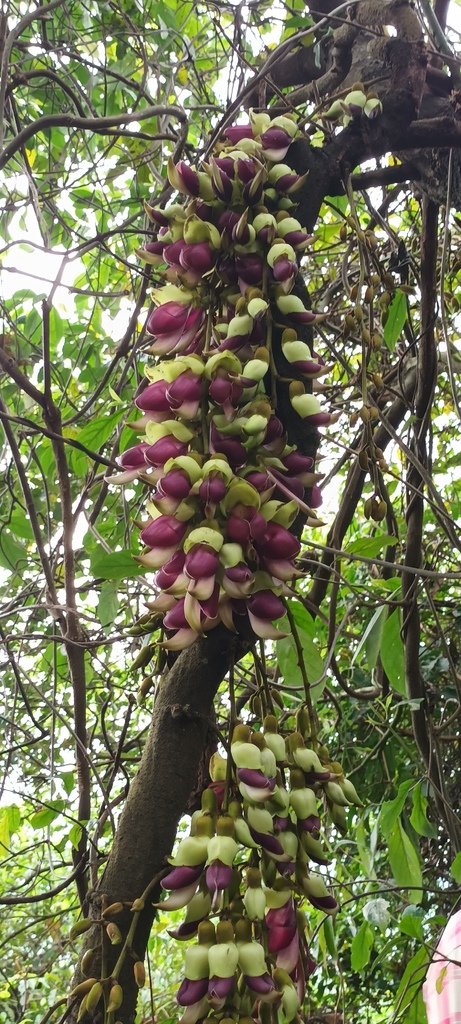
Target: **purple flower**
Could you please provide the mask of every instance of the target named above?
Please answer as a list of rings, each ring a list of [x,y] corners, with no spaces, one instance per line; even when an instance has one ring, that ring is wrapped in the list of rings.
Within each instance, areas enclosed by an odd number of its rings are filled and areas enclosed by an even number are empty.
[[[175,166],[177,187],[182,191],[189,195],[198,197],[200,188],[200,180],[196,171],[191,168],[185,161],[181,160]]]
[[[251,592],[254,582],[254,577],[252,572],[246,563],[241,562],[236,566],[226,569],[222,581],[222,587],[226,594],[231,598],[238,599],[246,597]]]
[[[242,386],[236,384],[228,375],[221,372],[216,375],[212,381],[209,388],[209,396],[214,403],[224,406],[225,409],[229,408],[229,411],[233,411],[233,406],[236,405],[244,390]]]
[[[313,835],[314,839],[319,837],[321,824],[320,818],[315,815],[310,815],[304,819],[298,819],[297,823],[299,828],[303,831],[305,831]]]
[[[184,922],[175,929],[168,929],[168,935],[179,941],[185,941],[195,936],[198,930],[199,919],[195,921]]]
[[[260,769],[238,768],[236,773],[238,780],[249,786],[267,790],[269,794],[274,791],[276,784],[276,778],[268,778]]]
[[[151,348],[156,354],[172,354],[176,352],[187,352],[191,350],[192,343],[197,340],[197,335],[204,323],[204,313],[202,309],[191,307],[185,304],[174,301],[169,301],[158,307],[149,315],[146,325],[147,330],[156,340]]]
[[[270,974],[267,972],[264,974],[252,977],[244,974],[244,980],[247,986],[261,997],[267,996],[271,992],[275,991],[276,986]]]
[[[226,210],[220,216],[218,224],[220,230],[225,231],[228,236],[231,237],[233,229],[237,224],[240,218],[240,215],[231,210]],[[219,262],[218,269],[220,270],[221,265]]]
[[[198,880],[203,869],[203,864],[196,866],[189,866],[185,865],[174,868],[161,881],[162,888],[169,890],[174,890],[183,888]]]
[[[291,260],[287,256],[282,256],[275,261],[271,271],[275,281],[280,282],[284,282],[291,281],[297,272],[297,265],[295,261]]]
[[[243,184],[248,184],[252,182],[260,166],[252,157],[248,156],[237,158],[236,170],[237,176]]]
[[[147,525],[141,532],[141,539],[146,546],[167,548],[181,543],[187,529],[187,524],[176,520],[173,516],[160,516]]]
[[[195,244],[183,244],[179,257],[179,262],[182,268],[188,271],[193,271],[200,277],[204,274],[208,273],[214,266],[216,261],[216,255],[208,243],[204,242]]]
[[[232,145],[238,144],[243,139],[248,138],[253,139],[253,131],[251,123],[246,124],[229,126],[230,127],[225,128],[223,133]]]
[[[234,161],[232,157],[226,157],[222,157],[214,158],[214,164],[227,174],[231,178],[235,178],[235,170]]]
[[[210,164],[212,173],[211,180],[213,190],[217,198],[227,203],[231,201],[233,193],[233,185],[232,180],[226,172],[226,171],[216,165],[215,161],[211,159]]]
[[[263,536],[255,541],[255,545],[259,555],[267,557],[271,559],[294,559],[299,553],[301,545],[299,540],[287,529],[281,525],[273,522],[266,523],[266,528]]]
[[[294,450],[282,459],[284,465],[289,472],[298,475],[304,474],[312,469],[314,463],[312,458]]]
[[[292,141],[291,136],[284,129],[272,126],[268,128],[265,132],[260,135],[260,140],[264,150],[271,150],[272,152],[270,159],[279,161],[283,160]]]
[[[186,453],[188,446],[186,442],[182,442],[170,435],[166,435],[160,438],[152,445],[146,445],[145,452],[145,461],[150,465],[157,467],[162,467],[169,459],[177,457]]]
[[[263,267],[263,262],[261,256],[256,253],[251,253],[236,256],[235,265],[238,276],[246,285],[259,285],[262,279]]]
[[[222,437],[213,424],[211,426],[211,448],[214,453],[218,453],[226,455],[230,466],[235,469],[243,465],[247,460],[248,456],[245,447],[235,438]]]
[[[234,510],[229,518],[227,522],[227,535],[230,541],[244,545],[251,543],[257,543],[262,541],[268,524],[262,515],[255,508],[240,506],[238,513]]]
[[[216,976],[210,978],[208,985],[208,996],[210,1000],[215,1000],[219,1001],[224,1000],[228,997],[233,990],[235,982],[234,974],[233,976],[223,978]]]
[[[232,867],[224,864],[221,861],[217,860],[207,867],[205,875],[206,885],[210,892],[215,894],[229,887],[231,883],[233,875]]]
[[[215,505],[224,498],[226,491],[226,484],[222,477],[218,474],[210,473],[208,477],[200,484],[199,493],[200,500],[208,506],[212,504]]]
[[[125,470],[146,469],[146,464],[145,453],[149,446],[149,445],[143,442],[126,450],[120,457],[120,464]]]
[[[178,576],[182,573],[184,565],[185,557],[184,552],[178,550],[163,566],[156,575],[155,580],[157,586],[163,590],[168,590],[176,581]]]
[[[266,447],[274,442],[279,440],[284,435],[284,428],[282,423],[278,417],[272,414],[269,419],[264,442],[264,446]]]
[[[271,855],[278,857],[283,857],[284,853],[283,847],[277,838],[272,833],[262,833],[250,826],[249,827],[250,833],[255,842]]]
[[[219,556],[217,552],[207,544],[198,544],[193,546],[186,556],[184,570],[187,576],[195,580],[214,576],[217,570],[219,562]]]
[[[180,268],[180,256],[185,244],[182,238],[173,243],[164,247],[163,254],[164,261],[170,265],[175,267]]]
[[[176,469],[172,469],[161,478],[157,485],[156,497],[165,495],[171,498],[181,501],[189,495],[191,488],[191,483],[187,474],[184,470]]]
[[[145,387],[136,397],[135,402],[136,406],[143,411],[148,412],[163,412],[168,413],[171,409],[166,394],[168,386],[166,380],[160,379]]]
[[[166,396],[173,410],[179,410],[185,405],[191,403],[198,403],[202,395],[203,387],[201,378],[190,370],[186,370],[167,386]]]
[[[189,624],[184,613],[184,605],[185,599],[181,598],[170,611],[167,612],[164,619],[164,625],[166,629],[173,630],[190,629]]]
[[[189,979],[185,978],[182,982],[176,997],[180,1006],[189,1006],[200,1001],[205,995],[208,989],[208,978],[201,979],[193,981]]]

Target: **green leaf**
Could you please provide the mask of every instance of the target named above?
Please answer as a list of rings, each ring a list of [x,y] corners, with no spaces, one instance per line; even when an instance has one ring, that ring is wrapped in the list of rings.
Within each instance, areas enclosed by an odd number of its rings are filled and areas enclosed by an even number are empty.
[[[399,923],[399,928],[402,933],[412,938],[415,938],[422,942],[424,937],[423,932],[422,912],[421,909],[412,905],[413,906],[406,907],[401,916]]]
[[[313,684],[311,692],[314,704],[322,694],[327,679],[323,679],[318,685],[316,681],[322,676],[324,669],[324,662],[314,642],[313,635],[316,625],[300,603],[293,602],[289,605],[296,622],[297,633],[302,649],[304,664],[309,683]],[[279,668],[286,682],[293,686],[303,687],[303,680],[298,661],[298,655],[293,635],[290,635],[276,643],[276,651]],[[290,633],[290,625],[287,617],[278,622],[278,628]],[[303,620],[303,626],[299,625],[299,619]],[[310,624],[305,620],[310,618]]]
[[[21,814],[19,808],[14,804],[0,808],[0,853],[2,847],[9,850],[11,836],[19,829],[21,821]]]
[[[111,626],[118,611],[118,601],[117,586],[112,582],[107,581],[101,587],[97,610],[98,616],[102,627]]]
[[[399,787],[397,795],[393,800],[383,802],[379,816],[379,824],[382,832],[386,839],[389,837],[404,807],[408,793],[413,784],[413,780],[409,779],[402,782]]]
[[[388,839],[388,847],[389,861],[393,875],[398,886],[410,887],[405,897],[412,903],[420,903],[423,895],[422,888],[422,873],[418,854],[410,839],[406,833],[399,818]]]
[[[456,855],[450,867],[450,872],[452,876],[457,884],[461,884],[461,851],[456,854]]]
[[[25,548],[17,543],[8,531],[2,530],[0,533],[0,566],[9,572],[22,572],[30,561],[29,557]]]
[[[387,534],[381,533],[371,537],[360,537],[353,540],[346,545],[345,551],[353,554],[362,555],[368,558],[372,558],[376,556],[381,552],[383,548],[398,543],[397,538]]]
[[[396,343],[399,338],[408,315],[407,298],[406,294],[398,288],[388,308],[388,314],[383,333],[385,342],[390,351],[394,350]]]
[[[373,947],[374,939],[373,930],[367,922],[363,921],[360,927],[354,936],[351,947],[351,966],[353,971],[361,972],[368,963],[370,958],[371,951]]]
[[[326,947],[330,955],[333,959],[337,959],[337,947],[334,926],[331,916],[328,916],[324,921],[322,926],[325,940]]]
[[[91,562],[91,566],[94,577],[101,577],[105,579],[112,580],[121,579],[142,574],[144,571],[143,567],[135,561],[131,554],[127,551],[120,551],[108,553],[102,548],[98,547],[92,556]]]
[[[35,829],[45,828],[57,818],[66,805],[66,801],[62,800],[52,801],[49,806],[41,808],[40,810],[32,814],[29,819],[29,824]]]
[[[64,787],[66,794],[69,795],[71,794],[74,788],[75,784],[75,773],[72,771],[66,771],[61,773],[60,778]]]
[[[68,834],[68,838],[74,848],[74,849],[78,849],[79,844],[83,833],[83,828],[81,824],[75,823],[70,829]]]
[[[33,540],[34,536],[33,531],[26,513],[21,510],[17,510],[12,513],[9,522],[9,528],[12,534],[16,537],[28,540]]]
[[[380,650],[380,654],[382,665],[392,687],[402,696],[406,696],[404,649],[400,631],[401,627],[401,621],[400,610],[396,608],[385,622],[383,629]]]
[[[351,662],[351,668],[364,648],[369,669],[373,670],[376,664],[381,642],[382,632],[386,618],[387,610],[386,606],[382,605],[376,609],[361,638]]]
[[[429,954],[422,945],[410,960],[406,967],[397,990],[394,1011],[397,1018],[398,1014],[399,1024],[427,1024],[427,1019],[421,992],[422,985],[424,981],[429,960]]]
[[[410,822],[415,831],[420,835],[425,837],[434,838],[437,833],[432,823],[427,820],[427,811],[428,801],[427,796],[423,793],[422,784],[420,781],[412,792],[413,806],[410,818]]]
[[[112,434],[121,418],[122,412],[119,410],[110,415],[96,418],[86,425],[75,435],[75,439],[86,446],[90,451],[98,452]],[[78,476],[84,475],[88,466],[89,458],[85,453],[73,448],[71,456],[71,461],[73,472]]]

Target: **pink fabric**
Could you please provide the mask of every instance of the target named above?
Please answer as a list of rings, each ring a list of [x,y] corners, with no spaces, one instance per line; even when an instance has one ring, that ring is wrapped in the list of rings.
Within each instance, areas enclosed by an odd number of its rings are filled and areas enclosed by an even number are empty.
[[[423,986],[423,996],[427,1012],[428,1024],[461,1024],[461,910],[450,918],[437,947],[427,973],[426,979]]]

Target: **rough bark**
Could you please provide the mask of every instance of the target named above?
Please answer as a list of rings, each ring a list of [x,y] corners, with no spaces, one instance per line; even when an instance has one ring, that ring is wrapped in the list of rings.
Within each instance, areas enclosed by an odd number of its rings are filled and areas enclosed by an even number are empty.
[[[173,844],[177,825],[194,785],[203,748],[206,742],[214,697],[229,668],[231,657],[240,658],[244,646],[224,628],[219,628],[180,655],[160,686],[154,707],[152,723],[137,775],[131,786],[107,865],[96,892],[89,895],[89,915],[98,919],[103,906],[119,901],[130,903],[140,895],[165,865]],[[133,974],[133,957],[128,955],[120,979],[124,992],[124,1001],[118,1017],[126,1024],[134,1020],[137,992]],[[143,958],[155,911],[151,903],[159,898],[159,884],[151,892],[139,921],[133,945],[137,957]],[[106,940],[107,975],[119,957],[120,946],[112,947]],[[101,928],[97,925],[87,935],[85,949],[97,947],[100,941]],[[124,935],[133,919],[128,908],[116,921]],[[79,970],[74,979],[74,985],[83,977]],[[95,954],[94,965],[97,974],[99,956]]]

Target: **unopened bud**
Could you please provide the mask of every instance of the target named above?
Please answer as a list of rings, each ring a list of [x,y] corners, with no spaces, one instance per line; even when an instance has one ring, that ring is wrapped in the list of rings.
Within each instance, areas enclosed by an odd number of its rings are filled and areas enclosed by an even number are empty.
[[[92,967],[95,950],[95,947],[91,947],[85,951],[82,957],[80,966],[83,974],[88,975]]]
[[[92,919],[83,918],[77,922],[71,927],[69,935],[71,941],[91,928],[94,923]]]
[[[103,910],[102,915],[103,918],[115,916],[123,911],[124,907],[122,902],[118,901],[111,904]]]
[[[70,993],[70,998],[72,999],[76,997],[84,996],[91,990],[94,984],[96,984],[97,980],[96,978],[89,978],[79,983]]]
[[[146,977],[144,965],[143,961],[136,961],[133,966],[133,970],[134,974],[135,982],[138,988],[144,987]]]
[[[281,710],[285,709],[283,698],[281,694],[278,690],[271,687],[270,694],[272,700]]]
[[[143,898],[139,897],[134,900],[131,907],[132,912],[139,912],[143,910],[145,906],[145,901]]]
[[[133,670],[137,670],[139,668],[143,668],[150,662],[153,657],[155,653],[155,645],[151,644],[147,644],[142,647],[131,666]]]
[[[255,693],[250,700],[250,709],[253,715],[260,720],[261,720],[263,713],[262,705],[260,697]]]
[[[123,999],[123,990],[120,984],[116,982],[111,988],[107,1005],[107,1012],[109,1013],[118,1010],[122,1003]]]
[[[117,945],[121,944],[122,940],[122,935],[120,930],[116,924],[112,922],[107,923],[106,931],[109,939],[112,945]]]
[[[102,996],[103,992],[103,987],[100,981],[96,981],[93,985],[86,997],[86,1010],[90,1015],[93,1014]]]

